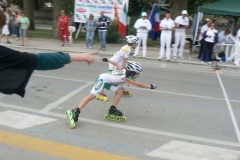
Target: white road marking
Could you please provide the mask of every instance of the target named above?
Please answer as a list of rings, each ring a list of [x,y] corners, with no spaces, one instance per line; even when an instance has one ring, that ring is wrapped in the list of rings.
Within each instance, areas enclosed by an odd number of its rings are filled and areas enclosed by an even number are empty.
[[[119,129],[124,129],[129,130],[146,133],[156,135],[166,136],[168,137],[179,138],[189,140],[197,141],[207,143],[217,144],[222,145],[234,147],[240,147],[240,146],[238,143],[226,141],[219,140],[206,138],[193,136],[181,134],[174,133],[156,130],[149,129],[131,126],[130,126],[119,124],[103,121],[94,120],[85,118],[79,118],[79,123],[84,122],[101,125],[112,127]],[[0,106],[4,106],[3,107],[16,109],[23,110],[31,112],[35,112],[39,113],[40,110],[24,107],[2,103],[0,101]],[[64,114],[55,113],[51,112],[46,112],[48,113],[44,113],[44,115],[48,115],[52,116],[66,119],[66,115]]]
[[[226,149],[215,147],[190,143],[177,141],[172,141],[146,154],[148,156],[160,158],[168,160],[236,160],[240,157],[240,153],[239,151]]]
[[[83,85],[77,89],[71,92],[58,100],[54,102],[49,104],[44,108],[40,111],[37,113],[44,113],[49,112],[49,111],[62,103],[75,95],[84,89],[93,84],[93,82],[89,82]]]
[[[161,66],[163,69],[166,65],[167,64],[162,64]]]
[[[143,90],[151,92],[157,92],[166,94],[170,94],[182,96],[193,97],[207,99],[217,100],[224,101],[226,100],[224,99],[211,97],[201,96],[189,94],[185,94],[173,92],[162,91],[158,90],[151,90],[142,88],[132,87],[128,87],[132,89]],[[67,80],[69,81],[84,82],[90,82],[92,81],[87,81],[79,80],[71,79],[59,77],[47,76],[43,75],[33,74],[34,76],[43,77],[55,79]],[[229,100],[232,102],[240,103],[240,101],[234,100]],[[93,80],[92,83],[95,83]]]
[[[229,100],[228,96],[225,89],[220,76],[217,72],[216,74],[218,79],[222,90],[225,98],[228,109],[230,113],[231,119],[233,123],[234,128],[238,139],[239,145],[240,143],[240,133],[238,125],[234,114],[230,103]]]
[[[0,125],[1,125],[14,128],[17,129],[23,129],[31,127],[38,125],[42,125],[43,124],[52,122],[57,120],[55,119],[43,117],[38,116],[24,113],[13,111],[7,110],[9,111],[0,112]],[[32,117],[31,121],[27,122],[29,123],[24,123],[30,118],[28,117]]]

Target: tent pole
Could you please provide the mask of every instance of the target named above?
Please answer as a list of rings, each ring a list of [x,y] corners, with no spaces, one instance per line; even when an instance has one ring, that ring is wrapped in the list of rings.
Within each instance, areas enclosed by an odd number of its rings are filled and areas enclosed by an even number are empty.
[[[202,13],[198,12],[197,16],[197,20],[194,33],[193,38],[192,44],[193,42],[192,46],[189,59],[191,59],[193,50],[193,47],[196,41],[196,39],[198,32],[199,25],[200,19]]]

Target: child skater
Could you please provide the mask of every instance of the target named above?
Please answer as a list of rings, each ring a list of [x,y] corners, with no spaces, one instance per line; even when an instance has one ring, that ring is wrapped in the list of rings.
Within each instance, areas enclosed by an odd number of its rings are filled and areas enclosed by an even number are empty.
[[[127,45],[125,45],[109,59],[112,60],[113,60],[119,63],[120,65],[118,68],[117,66],[110,63],[109,64],[109,71],[119,70],[123,70],[121,69],[126,68],[126,64],[128,60],[129,56],[137,46],[139,42],[139,38],[138,37],[133,35],[128,35],[130,36],[126,36],[126,39]],[[97,95],[96,98],[98,99],[106,102],[108,99],[105,93],[103,91]],[[120,85],[123,90],[123,94],[127,96],[131,96],[131,93],[127,90],[122,87],[123,85],[124,84],[120,84]]]
[[[142,69],[141,65],[137,62],[132,61],[128,61],[126,66],[126,70],[122,70],[122,73],[118,73],[121,71],[115,72],[117,71],[109,71],[105,73],[100,74],[97,79],[95,84],[92,89],[90,94],[84,98],[83,98],[78,107],[72,110],[68,110],[64,113],[66,113],[69,125],[70,128],[74,128],[78,119],[80,112],[87,103],[94,99],[98,94],[102,92],[103,88],[105,88],[114,92],[115,92],[115,94],[112,105],[109,110],[109,114],[107,114],[103,117],[106,119],[114,120],[123,122],[126,121],[126,117],[124,117],[122,112],[116,108],[122,96],[123,92],[122,88],[118,85],[123,83],[128,82],[136,86],[143,88],[156,89],[157,87],[156,83],[155,82],[149,85],[141,82],[136,81],[139,75],[142,71]],[[116,61],[105,58],[101,58],[104,62],[108,62],[114,65],[115,66],[119,66],[120,64]]]

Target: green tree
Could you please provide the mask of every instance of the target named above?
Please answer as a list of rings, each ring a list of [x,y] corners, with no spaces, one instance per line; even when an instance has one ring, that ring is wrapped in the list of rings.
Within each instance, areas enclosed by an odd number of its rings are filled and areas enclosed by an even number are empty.
[[[60,11],[64,9],[65,5],[65,2],[67,1],[63,0],[52,0],[53,12],[53,25],[52,23],[53,27],[52,35],[54,38],[58,37],[59,34],[58,33],[56,29],[57,27],[57,20],[60,15]]]
[[[23,10],[25,13],[26,17],[28,17],[30,22],[30,25],[29,30],[35,30],[34,15],[35,8],[34,3],[34,1],[28,0],[23,0]]]

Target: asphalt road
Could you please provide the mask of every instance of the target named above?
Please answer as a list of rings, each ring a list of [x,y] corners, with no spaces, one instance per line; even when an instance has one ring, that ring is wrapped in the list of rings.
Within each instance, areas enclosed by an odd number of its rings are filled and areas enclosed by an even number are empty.
[[[146,160],[164,159],[169,160],[199,160],[203,158],[211,160],[234,160],[240,159],[239,142],[238,138],[240,119],[240,87],[239,83],[240,75],[239,71],[224,69],[217,75],[210,66],[199,66],[172,64],[165,62],[154,62],[137,59],[132,59],[140,62],[143,67],[143,72],[137,80],[149,84],[155,81],[159,87],[155,90],[137,88],[132,85],[125,87],[132,92],[132,97],[122,97],[118,107],[128,119],[126,123],[104,120],[103,116],[107,113],[114,96],[112,92],[106,91],[109,101],[105,102],[93,100],[83,109],[75,129],[69,129],[66,117],[64,113],[66,109],[72,109],[77,107],[82,98],[89,94],[97,76],[108,69],[108,64],[100,61],[97,55],[95,63],[89,66],[85,63],[72,63],[59,70],[51,71],[35,71],[27,86],[25,98],[14,95],[0,95],[0,159],[8,160],[17,159],[45,159],[49,160],[68,159],[129,159],[125,157]],[[228,108],[232,109],[234,117],[230,113]]]

